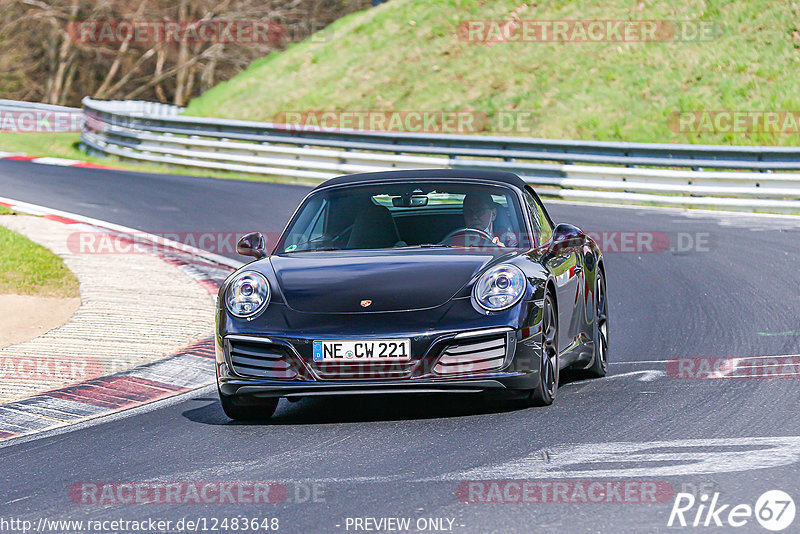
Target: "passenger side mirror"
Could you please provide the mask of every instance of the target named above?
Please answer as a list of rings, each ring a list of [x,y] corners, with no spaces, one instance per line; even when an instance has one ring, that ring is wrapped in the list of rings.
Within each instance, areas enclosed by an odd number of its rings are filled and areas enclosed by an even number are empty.
[[[579,246],[583,241],[585,234],[577,227],[573,225],[565,223],[559,223],[553,231],[551,242],[548,249],[551,252],[555,252],[571,246]]]
[[[246,256],[250,256],[259,259],[263,258],[267,256],[266,247],[266,241],[263,235],[259,232],[254,232],[245,235],[238,241],[236,249],[238,254]]]

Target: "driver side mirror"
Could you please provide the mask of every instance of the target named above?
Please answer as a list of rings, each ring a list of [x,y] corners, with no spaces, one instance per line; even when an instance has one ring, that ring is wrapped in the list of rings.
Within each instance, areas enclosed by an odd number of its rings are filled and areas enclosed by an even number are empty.
[[[254,232],[245,235],[238,241],[236,249],[238,254],[246,256],[250,256],[259,259],[263,258],[267,256],[266,247],[266,241],[263,235],[259,232]]]
[[[585,234],[577,227],[573,225],[565,223],[560,223],[554,228],[550,244],[548,248],[549,252],[555,252],[571,246],[579,246],[583,241]]]

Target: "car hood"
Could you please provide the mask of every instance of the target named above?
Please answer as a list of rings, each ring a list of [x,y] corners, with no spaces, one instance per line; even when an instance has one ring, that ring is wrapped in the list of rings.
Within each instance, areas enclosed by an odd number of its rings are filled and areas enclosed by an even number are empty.
[[[403,250],[392,249],[385,251],[348,251],[306,252],[272,256],[270,260],[282,293],[289,307],[297,311],[312,313],[356,313],[416,310],[441,306],[457,295],[473,277],[488,266],[514,257],[517,253],[500,250],[473,252],[456,249],[425,249]]]

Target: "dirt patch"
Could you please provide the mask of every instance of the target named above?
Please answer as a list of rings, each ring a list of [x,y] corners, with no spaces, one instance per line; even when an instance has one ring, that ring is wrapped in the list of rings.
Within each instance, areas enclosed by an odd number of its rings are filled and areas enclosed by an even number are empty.
[[[81,304],[81,298],[66,298],[19,295],[0,295],[0,348],[30,340],[59,326],[63,325],[70,319]]]

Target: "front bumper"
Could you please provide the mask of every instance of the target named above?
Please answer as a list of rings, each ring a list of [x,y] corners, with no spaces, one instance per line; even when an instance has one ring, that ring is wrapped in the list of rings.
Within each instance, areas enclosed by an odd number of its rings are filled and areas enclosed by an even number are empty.
[[[540,365],[540,307],[527,299],[505,312],[488,315],[478,314],[468,298],[454,300],[441,308],[395,313],[370,313],[349,315],[313,314],[299,313],[276,301],[254,321],[234,319],[220,305],[217,314],[216,357],[217,379],[220,393],[227,396],[288,397],[345,394],[439,393],[470,393],[532,389],[536,387]],[[313,344],[314,340],[408,338],[411,342],[410,358],[407,363],[390,365],[344,364],[328,368],[313,360]],[[505,350],[500,360],[469,362],[465,367],[458,364],[465,352],[458,345],[496,340],[503,337]],[[275,359],[255,376],[247,367],[260,362],[247,361],[260,356]],[[272,345],[275,354],[260,355],[262,344]],[[497,358],[496,345],[488,342],[492,358]],[[232,349],[231,340],[242,340],[245,345]],[[231,359],[233,349],[239,366]]]
[[[409,337],[412,341],[412,355],[408,363],[393,365],[358,363],[343,363],[332,366],[313,361],[312,349],[313,341],[325,336],[312,335],[307,337],[245,336],[234,334],[217,337],[217,378],[220,392],[227,396],[278,397],[296,398],[309,396],[373,394],[413,394],[501,392],[505,390],[525,390],[534,388],[538,380],[539,355],[537,335],[530,335],[530,329],[494,328],[463,332],[397,333],[394,337]],[[276,348],[274,352],[282,354],[280,378],[248,376],[253,371],[240,365],[232,356],[232,346],[243,341],[249,350],[260,345]],[[442,364],[450,346],[479,346],[488,340],[504,338],[505,354],[487,371],[483,363],[458,365],[445,370]]]
[[[302,398],[312,396],[379,394],[420,394],[461,393],[472,394],[492,391],[517,390],[528,389],[524,387],[513,387],[503,379],[463,380],[448,379],[439,381],[416,381],[412,383],[405,381],[386,382],[334,383],[293,384],[241,383],[235,380],[220,381],[220,390],[223,394],[233,396]],[[520,385],[524,386],[528,380],[524,380]]]

